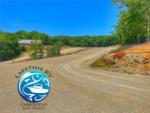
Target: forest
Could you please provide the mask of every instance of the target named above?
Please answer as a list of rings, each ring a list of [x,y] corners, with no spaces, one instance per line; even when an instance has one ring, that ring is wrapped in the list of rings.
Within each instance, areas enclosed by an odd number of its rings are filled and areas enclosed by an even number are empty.
[[[105,46],[114,45],[118,43],[115,39],[115,37],[111,36],[50,36],[44,33],[41,33],[36,31],[28,32],[24,30],[19,30],[19,31],[11,33],[9,32],[0,32],[0,60],[6,60],[11,59],[17,56],[23,51],[25,51],[25,49],[24,47],[20,47],[17,42],[19,41],[17,40],[24,39],[40,40],[42,41],[42,45],[40,45],[33,48],[38,48],[34,50],[36,51],[39,50],[43,47],[41,46],[53,46],[57,48],[59,48],[56,46],[62,47],[60,46],[65,46],[82,47],[100,47]],[[53,51],[55,51],[54,48]],[[49,54],[51,57],[50,53]]]
[[[115,27],[115,32],[113,33],[119,42],[119,43],[123,45],[126,44],[137,44],[145,42],[149,42],[150,40],[150,0],[112,0],[114,5],[118,8],[119,12],[118,18],[119,18],[117,25]]]

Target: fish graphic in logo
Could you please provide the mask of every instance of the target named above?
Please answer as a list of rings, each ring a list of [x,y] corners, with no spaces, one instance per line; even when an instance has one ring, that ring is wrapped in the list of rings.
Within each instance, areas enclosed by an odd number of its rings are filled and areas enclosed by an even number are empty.
[[[45,73],[38,70],[30,70],[28,71],[22,75],[18,82],[18,91],[22,98],[27,101],[35,103],[35,102],[39,102],[43,100],[45,98],[46,98],[49,93],[51,88],[50,85],[48,78]]]

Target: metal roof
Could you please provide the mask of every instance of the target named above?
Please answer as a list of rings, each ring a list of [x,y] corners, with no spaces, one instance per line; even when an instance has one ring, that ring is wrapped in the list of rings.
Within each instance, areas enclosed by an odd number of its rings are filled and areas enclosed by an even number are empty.
[[[21,39],[23,40],[18,40],[18,43],[25,43],[29,44],[34,43],[41,43],[41,40],[33,40],[25,39]]]

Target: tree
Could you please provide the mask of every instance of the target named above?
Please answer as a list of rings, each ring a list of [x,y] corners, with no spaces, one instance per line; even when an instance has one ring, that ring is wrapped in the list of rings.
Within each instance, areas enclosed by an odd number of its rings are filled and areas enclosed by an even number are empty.
[[[60,46],[52,46],[54,47],[49,47],[47,50],[47,57],[59,56],[60,54]]]
[[[18,43],[12,40],[9,40],[6,35],[0,33],[0,61],[7,60],[11,59],[18,56],[23,50],[24,52],[24,48],[20,47],[18,46],[20,45],[16,44]]]
[[[145,6],[144,4],[149,4],[150,2],[147,0],[113,0],[113,3],[117,6],[120,11],[119,17],[119,21],[117,25],[116,26],[116,33],[118,37],[122,40],[122,44],[124,41],[124,44],[135,43],[140,43],[144,41],[146,41],[147,35],[147,22],[145,20],[145,12],[147,12],[148,16],[150,12],[150,5]]]
[[[44,49],[43,44],[34,44],[30,47],[32,48],[31,58],[34,59],[40,59],[44,58]]]

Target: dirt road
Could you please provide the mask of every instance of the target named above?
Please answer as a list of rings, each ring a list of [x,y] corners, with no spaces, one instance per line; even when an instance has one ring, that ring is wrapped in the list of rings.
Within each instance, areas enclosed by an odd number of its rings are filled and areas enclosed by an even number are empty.
[[[105,71],[90,69],[89,64],[104,54],[110,51],[113,48],[90,48],[86,50],[75,54],[53,58],[24,62],[25,63],[7,64],[0,64],[0,113],[30,113],[30,110],[22,110],[21,104],[26,102],[19,96],[17,89],[17,83],[18,79],[14,77],[20,69],[26,66],[32,65],[36,65],[41,66],[50,70],[53,76],[54,77],[50,78],[52,89],[48,97],[40,103],[47,103],[46,109],[42,110],[32,110],[32,113],[150,113],[150,77],[143,76],[139,75],[129,75],[110,72],[105,72]]]

